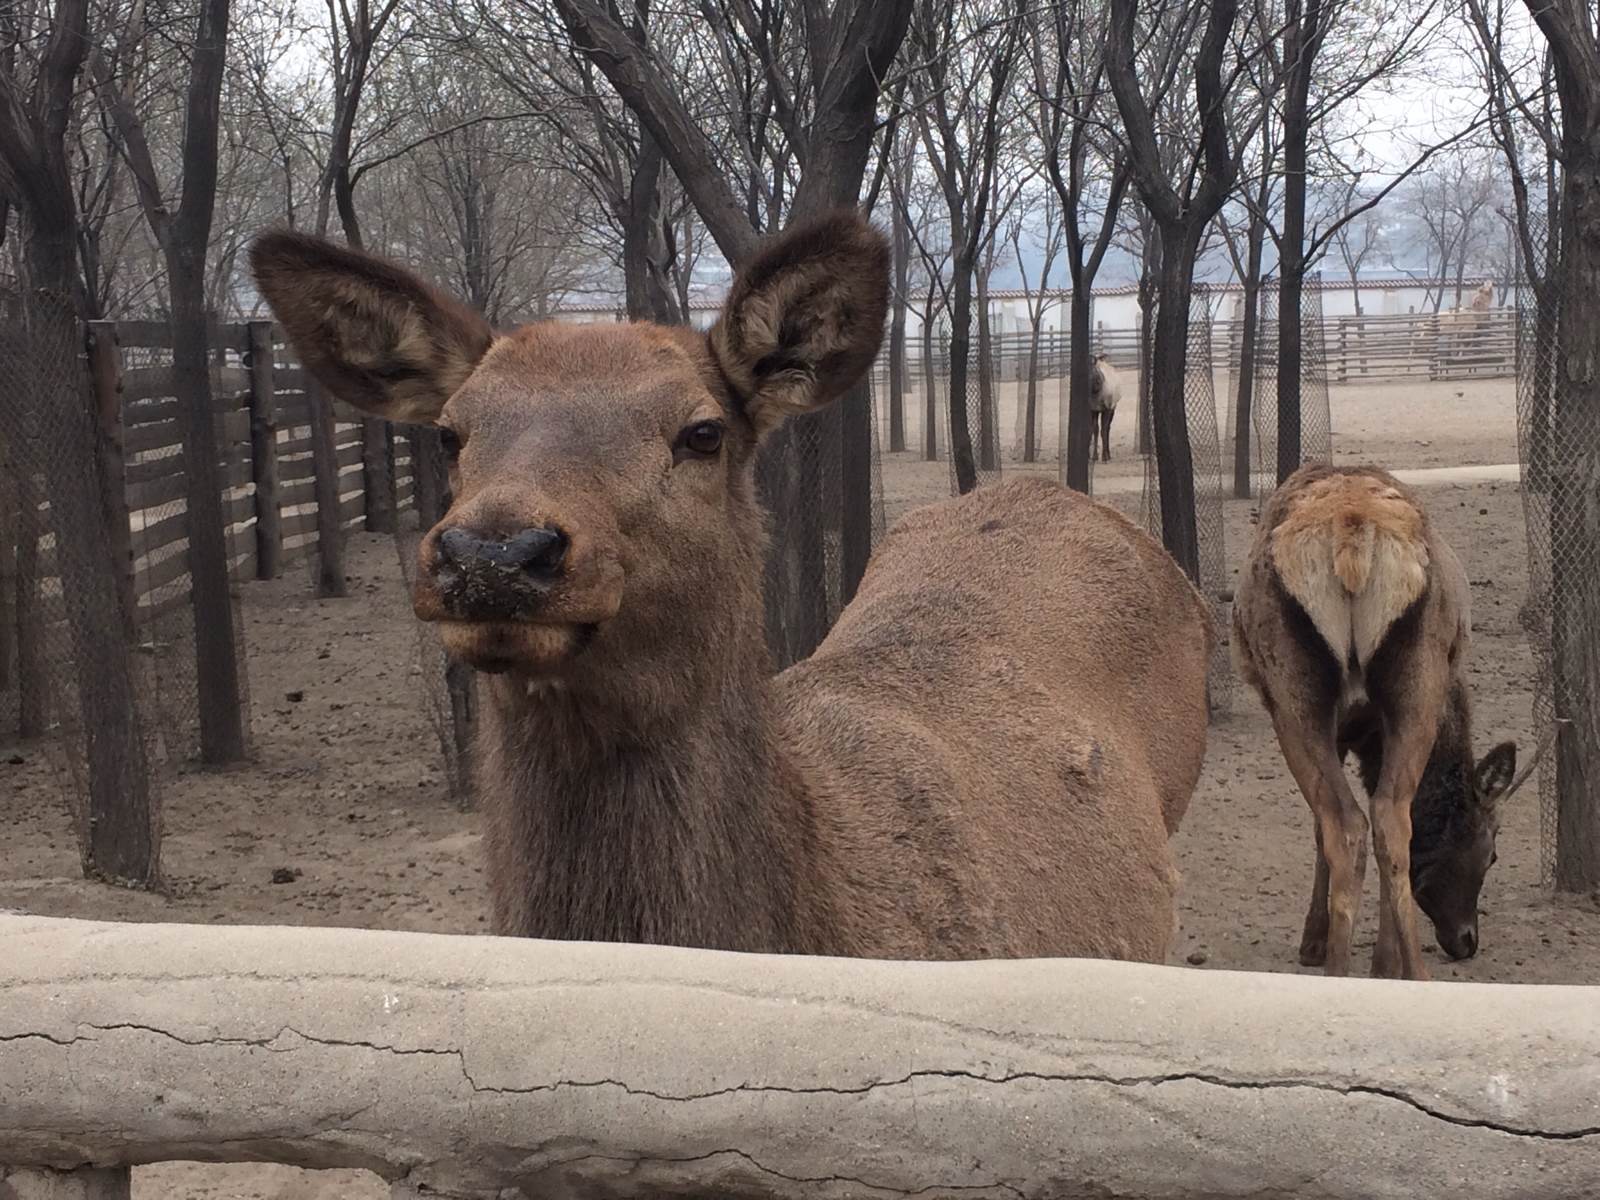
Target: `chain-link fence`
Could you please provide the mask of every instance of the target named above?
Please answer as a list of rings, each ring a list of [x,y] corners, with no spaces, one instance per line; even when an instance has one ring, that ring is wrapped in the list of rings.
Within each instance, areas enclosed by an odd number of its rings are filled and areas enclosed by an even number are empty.
[[[1542,864],[1545,881],[1567,891],[1600,888],[1600,409],[1591,379],[1575,379],[1565,368],[1566,343],[1574,339],[1569,322],[1591,320],[1587,312],[1568,313],[1562,305],[1558,247],[1546,244],[1547,230],[1538,228],[1533,239],[1542,252],[1539,262],[1525,263],[1518,293],[1518,422],[1523,495],[1528,534],[1530,592],[1522,614],[1538,663],[1534,705],[1535,727],[1542,734],[1558,722],[1555,749],[1541,771]]]
[[[202,755],[201,700],[195,648],[197,626],[190,562],[189,482],[182,428],[186,418],[176,391],[169,331],[164,322],[91,322],[89,336],[91,386],[107,399],[101,408],[109,424],[120,420],[123,509],[111,519],[128,525],[129,565],[126,581],[135,614],[135,649],[150,664],[153,706],[150,713],[163,756],[179,763]],[[211,331],[210,379],[220,464],[221,506],[230,581],[253,577],[255,545],[250,426],[250,377],[242,345],[230,345],[216,329]],[[242,712],[249,713],[242,606],[236,591],[227,614],[206,614],[229,625],[236,660],[238,692]],[[116,473],[120,464],[109,460],[106,471]]]
[[[1250,479],[1250,494],[1263,499],[1277,487],[1280,461],[1279,404],[1280,288],[1271,282],[1259,291],[1257,320],[1251,355],[1253,364],[1244,365],[1245,343],[1242,322],[1234,322],[1230,332],[1226,439],[1227,458],[1236,484]],[[1297,464],[1332,461],[1332,440],[1327,351],[1321,292],[1315,273],[1307,278],[1300,305],[1301,351],[1298,392],[1300,429]],[[1242,373],[1249,376],[1248,391],[1241,391]],[[1245,409],[1244,429],[1240,428],[1241,407]]]
[[[436,624],[417,622],[416,665],[421,676],[423,707],[438,738],[448,787],[457,804],[466,809],[472,804],[471,751],[478,705],[477,673],[467,666],[451,661],[445,652]],[[447,467],[437,431],[431,427],[403,426],[396,440],[406,445],[412,486],[411,503],[400,507],[395,527],[395,538],[406,589],[414,585],[421,537],[443,516],[451,501]]]
[[[1225,638],[1228,618],[1226,562],[1223,513],[1223,483],[1212,357],[1212,326],[1208,293],[1198,284],[1191,301],[1184,379],[1184,409],[1192,462],[1196,533],[1199,553],[1200,589],[1211,609],[1217,638],[1208,672],[1208,701],[1213,713],[1229,709],[1235,685]],[[1140,507],[1140,522],[1159,541],[1163,537],[1159,472],[1155,452],[1146,455]],[[1145,428],[1154,428],[1153,398],[1150,389],[1140,389],[1140,424]]]
[[[58,764],[79,838],[86,875],[149,886],[159,880],[160,789],[154,765],[164,756],[154,698],[157,657],[141,641],[122,482],[115,439],[107,435],[106,395],[92,386],[84,330],[70,292],[25,284],[0,350],[0,456],[4,461],[0,508],[0,590],[4,590],[0,701],[3,735],[44,745]]]
[[[985,356],[975,337],[963,348],[952,339],[941,339],[938,355],[947,402],[943,414],[948,479],[951,494],[962,492],[961,481],[965,473],[970,479],[969,487],[996,483],[1002,478],[1001,429],[993,352]]]

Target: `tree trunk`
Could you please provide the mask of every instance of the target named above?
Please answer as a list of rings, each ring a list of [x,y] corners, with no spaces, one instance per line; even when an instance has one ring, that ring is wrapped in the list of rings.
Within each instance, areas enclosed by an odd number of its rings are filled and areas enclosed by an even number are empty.
[[[238,761],[245,755],[243,718],[222,492],[223,487],[208,364],[208,324],[204,302],[204,244],[197,247],[176,247],[167,257],[172,319],[174,390],[180,401],[187,494],[187,534],[194,626],[201,757],[208,764]]]
[[[969,372],[971,307],[974,267],[970,258],[957,254],[952,269],[950,358],[949,377],[950,452],[957,491],[965,495],[978,485],[977,468],[969,418],[968,381]]]
[[[906,374],[906,337],[907,293],[909,282],[910,236],[899,208],[897,204],[893,207],[892,242],[894,281],[889,338],[889,384],[888,405],[889,451],[902,452],[907,449],[905,422],[905,396],[908,385]]]
[[[43,736],[48,727],[48,676],[44,661],[45,646],[41,623],[38,563],[41,532],[40,499],[37,488],[36,464],[23,458],[16,475],[16,503],[15,632],[17,651],[16,674],[18,694],[18,736],[27,739]]]
[[[1234,496],[1246,500],[1253,495],[1252,446],[1254,435],[1254,393],[1259,325],[1261,277],[1265,235],[1265,221],[1252,212],[1247,239],[1246,273],[1242,282],[1243,290],[1239,360],[1239,377],[1236,389],[1234,463]]]
[[[19,508],[17,477],[20,465],[12,456],[5,441],[0,439],[0,693],[12,690],[17,684],[18,625],[16,615],[17,588],[16,569],[18,544]],[[0,738],[7,732],[0,728]]]
[[[993,343],[988,288],[989,270],[985,267],[976,271],[978,385],[979,403],[979,460],[981,470],[987,474],[999,471],[999,444]]]
[[[1557,818],[1555,884],[1562,891],[1585,892],[1600,886],[1600,324],[1589,318],[1593,297],[1600,293],[1600,133],[1569,128],[1563,132],[1567,152],[1562,210],[1560,277],[1559,357],[1550,451],[1550,502],[1553,697],[1555,716],[1565,720],[1556,742]]]
[[[1153,449],[1151,428],[1153,420],[1151,405],[1153,377],[1155,322],[1152,315],[1156,309],[1157,302],[1153,287],[1147,295],[1141,288],[1139,342],[1139,376],[1140,418],[1138,423],[1137,450],[1140,455],[1149,456]]]
[[[922,326],[922,373],[924,385],[923,454],[924,461],[933,462],[938,459],[938,419],[937,374],[934,356],[934,311],[931,305],[924,314]]]
[[[687,320],[687,313],[679,314],[675,300],[655,255],[660,236],[660,182],[664,161],[660,148],[646,130],[641,129],[638,153],[630,180],[624,221],[623,266],[627,312],[630,319],[672,324]]]
[[[1246,282],[1244,286],[1235,401],[1235,440],[1233,450],[1233,489],[1235,498],[1248,499],[1253,495],[1252,451],[1254,414],[1253,409],[1259,318],[1259,283]]]
[[[1091,381],[1091,319],[1092,295],[1077,281],[1081,273],[1075,269],[1070,311],[1070,364],[1065,476],[1066,487],[1088,493],[1090,485],[1089,457],[1094,434],[1089,406]],[[1141,388],[1147,384],[1149,372],[1141,369]]]
[[[1151,408],[1160,497],[1161,536],[1164,546],[1196,585],[1200,585],[1195,476],[1187,422],[1185,384],[1190,303],[1196,244],[1179,229],[1163,232],[1161,260],[1158,281],[1158,309],[1151,363]]]
[[[1279,283],[1277,381],[1277,479],[1280,484],[1300,466],[1302,455],[1302,302],[1305,267],[1304,250],[1309,129],[1309,91],[1312,62],[1317,46],[1318,0],[1309,0],[1302,22],[1299,3],[1291,4],[1291,16],[1284,33],[1284,61],[1288,65],[1284,112],[1284,209],[1279,250]]]
[[[71,646],[71,660],[86,757],[88,796],[80,844],[85,876],[147,887],[159,883],[159,836],[143,739],[133,657],[123,631],[113,565],[114,553],[99,493],[95,433],[75,296],[79,295],[71,236],[40,233],[32,237],[28,250],[28,271],[33,288],[29,337],[38,374],[31,387],[56,450],[45,450],[43,468],[57,540],[57,565]]]
[[[1038,392],[1043,312],[1043,302],[1041,297],[1040,306],[1031,314],[1031,325],[1027,372],[1027,390],[1024,408],[1025,420],[1023,459],[1027,464],[1037,461],[1039,427]]]

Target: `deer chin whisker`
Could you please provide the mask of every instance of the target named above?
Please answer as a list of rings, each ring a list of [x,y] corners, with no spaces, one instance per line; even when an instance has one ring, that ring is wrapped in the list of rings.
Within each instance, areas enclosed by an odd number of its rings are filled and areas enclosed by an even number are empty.
[[[513,621],[472,622],[448,621],[439,623],[441,638],[448,655],[485,673],[500,674],[512,671],[538,676],[558,670],[587,647],[594,634],[584,632],[584,626]]]

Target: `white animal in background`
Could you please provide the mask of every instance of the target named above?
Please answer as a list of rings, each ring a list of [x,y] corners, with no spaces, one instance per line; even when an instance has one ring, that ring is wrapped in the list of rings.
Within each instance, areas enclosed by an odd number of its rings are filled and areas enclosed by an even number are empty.
[[[1110,428],[1123,390],[1119,372],[1104,353],[1097,353],[1091,361],[1090,394],[1089,406],[1091,418],[1091,457],[1098,461],[1110,461]],[[1095,453],[1095,433],[1099,435],[1099,453]]]

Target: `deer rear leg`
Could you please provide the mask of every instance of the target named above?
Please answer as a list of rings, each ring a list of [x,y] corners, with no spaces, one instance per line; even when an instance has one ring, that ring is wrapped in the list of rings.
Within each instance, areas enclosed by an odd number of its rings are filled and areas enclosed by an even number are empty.
[[[1380,890],[1379,931],[1372,967],[1374,977],[1397,977],[1421,981],[1430,978],[1421,950],[1416,908],[1411,887],[1409,853],[1412,830],[1412,800],[1433,749],[1442,697],[1435,699],[1427,683],[1419,680],[1414,685],[1416,692],[1400,710],[1386,717],[1384,756],[1377,787],[1372,797],[1375,857],[1379,873]]]
[[[1328,893],[1329,887],[1329,870],[1323,851],[1320,825],[1316,825],[1316,855],[1312,896],[1305,919],[1299,957],[1301,965],[1310,967],[1323,966],[1326,960],[1329,929]]]
[[[1102,411],[1100,415],[1101,435],[1101,461],[1110,462],[1110,430],[1115,410],[1107,409]]]
[[[1301,949],[1303,958],[1314,947],[1317,908],[1323,909],[1324,970],[1327,975],[1348,975],[1354,925],[1365,872],[1368,824],[1346,780],[1327,717],[1298,721],[1280,707],[1273,717],[1287,765],[1311,809],[1316,825],[1319,850],[1317,876]]]

